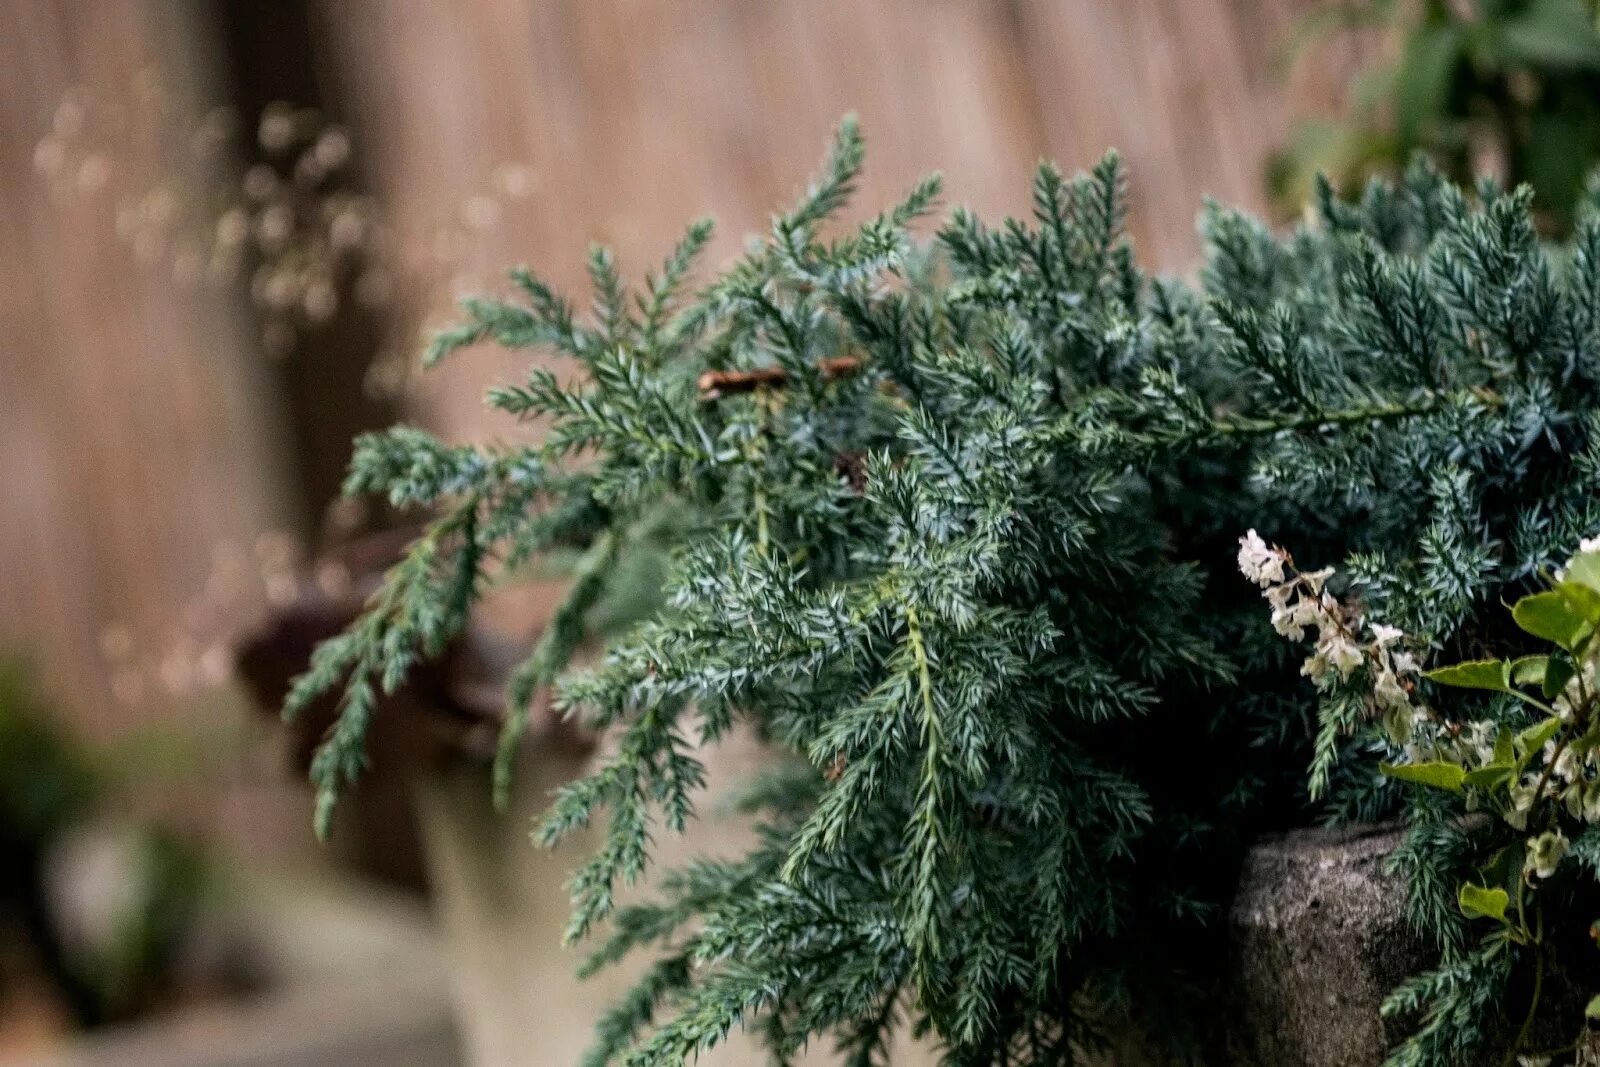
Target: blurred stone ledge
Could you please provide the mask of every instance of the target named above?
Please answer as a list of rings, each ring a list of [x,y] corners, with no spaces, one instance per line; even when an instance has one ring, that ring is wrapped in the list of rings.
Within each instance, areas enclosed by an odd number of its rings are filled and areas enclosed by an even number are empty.
[[[183,1009],[139,1022],[110,1027],[72,1039],[55,1052],[0,1059],[0,1067],[326,1067],[456,1067],[464,1061],[452,1012],[451,988],[425,909],[398,894],[314,878],[275,874],[258,878],[233,900],[238,912],[218,936],[247,941],[266,980],[262,993]]]

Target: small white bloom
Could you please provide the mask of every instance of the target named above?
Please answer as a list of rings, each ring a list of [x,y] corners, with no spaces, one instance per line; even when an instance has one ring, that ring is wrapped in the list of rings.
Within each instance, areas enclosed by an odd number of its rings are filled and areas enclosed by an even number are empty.
[[[1386,647],[1404,636],[1403,631],[1398,628],[1379,623],[1372,623],[1369,627],[1380,648]]]
[[[1552,771],[1553,776],[1568,782],[1575,780],[1581,772],[1579,761],[1573,749],[1569,746],[1561,751],[1559,755],[1555,757],[1555,762]],[[1553,747],[1553,743],[1546,746],[1545,755],[1545,762],[1550,762]]]
[[[1385,719],[1394,718],[1395,723],[1405,723],[1402,729],[1395,729],[1394,725],[1390,726],[1389,733],[1401,745],[1411,738],[1411,697],[1400,683],[1400,678],[1394,677],[1394,673],[1384,670],[1373,685],[1373,699],[1378,702],[1379,711],[1386,712]]]
[[[1390,657],[1391,666],[1395,673],[1402,676],[1416,674],[1420,671],[1420,666],[1415,656],[1408,651],[1393,651]]]
[[[1279,634],[1296,641],[1304,639],[1306,628],[1317,624],[1320,614],[1319,608],[1315,601],[1302,599],[1273,612],[1271,617],[1274,628]]]
[[[1425,740],[1415,738],[1403,747],[1403,752],[1406,762],[1415,763],[1429,762],[1435,760],[1439,755],[1435,745]],[[1475,793],[1469,792],[1466,800],[1470,806],[1474,801]]]
[[[1581,815],[1584,822],[1589,823],[1600,822],[1600,782],[1589,784],[1584,793]]]
[[[1282,582],[1284,578],[1284,561],[1282,553],[1271,548],[1257,533],[1254,529],[1250,529],[1240,540],[1240,547],[1237,559],[1238,565],[1244,576],[1264,587]]]
[[[1583,704],[1586,694],[1594,692],[1596,676],[1593,659],[1586,659],[1579,672],[1569,679],[1555,702],[1559,711],[1564,701],[1570,716],[1572,706]]]
[[[1389,670],[1380,671],[1374,684],[1374,697],[1380,707],[1391,710],[1410,709],[1409,696],[1395,674]]]
[[[1536,785],[1535,781],[1525,779],[1509,787],[1509,793],[1512,804],[1504,816],[1507,823],[1517,830],[1526,830],[1527,820],[1534,804]]]
[[[1480,765],[1492,762],[1495,743],[1498,735],[1498,729],[1494,724],[1484,720],[1476,720],[1469,724],[1463,736],[1467,747]]]
[[[1271,622],[1276,632],[1280,635],[1288,638],[1293,641],[1301,641],[1304,636],[1304,627],[1294,621],[1296,612],[1295,607],[1288,607],[1275,610],[1271,613]]]
[[[1341,635],[1346,628],[1341,605],[1328,592],[1323,592],[1316,601],[1318,608],[1316,623],[1320,637],[1325,640]]]
[[[1579,543],[1579,553],[1588,553],[1600,551],[1600,534],[1592,537],[1582,539]]]
[[[1559,830],[1545,832],[1528,842],[1525,863],[1525,871],[1530,871],[1539,878],[1550,878],[1568,851],[1569,843],[1567,839]]]
[[[1342,679],[1346,681],[1365,660],[1360,648],[1348,637],[1342,633],[1336,632],[1324,638],[1319,648],[1319,652],[1326,657],[1329,663],[1338,670]]]
[[[1301,577],[1311,591],[1315,594],[1320,594],[1327,579],[1334,574],[1334,568],[1326,567],[1316,571],[1303,573]]]

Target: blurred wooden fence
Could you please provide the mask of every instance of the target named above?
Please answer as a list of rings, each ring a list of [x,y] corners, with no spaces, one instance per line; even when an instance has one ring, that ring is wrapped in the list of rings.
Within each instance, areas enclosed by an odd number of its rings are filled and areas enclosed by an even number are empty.
[[[870,148],[856,211],[869,215],[931,169],[945,172],[947,197],[990,217],[1027,211],[1032,167],[1043,156],[1070,170],[1089,166],[1110,146],[1122,150],[1131,170],[1132,227],[1145,263],[1174,271],[1189,267],[1197,251],[1193,221],[1204,194],[1261,210],[1265,161],[1298,114],[1334,99],[1353,60],[1350,44],[1321,54],[1287,79],[1283,47],[1297,17],[1317,5],[1309,0],[659,0],[480,0],[447,6],[422,0],[323,0],[319,7],[325,69],[363,145],[373,179],[400,219],[420,222],[472,201],[504,161],[526,161],[536,182],[531,203],[507,215],[475,250],[476,284],[497,284],[505,265],[524,261],[576,291],[587,244],[606,242],[636,274],[666,252],[688,218],[710,213],[720,222],[714,256],[729,256],[802,188],[835,122],[847,111],[859,112]],[[459,366],[421,392],[420,408],[435,425],[466,436],[482,432],[481,385],[513,364],[485,353],[472,371]]]
[[[497,285],[504,266],[523,261],[576,288],[587,243],[606,241],[635,273],[665,252],[687,218],[710,213],[721,221],[714,256],[725,257],[799,189],[841,113],[859,111],[870,142],[858,212],[871,212],[927,170],[944,169],[949,197],[990,216],[1027,210],[1030,170],[1041,155],[1078,169],[1117,145],[1131,167],[1134,231],[1146,263],[1181,271],[1193,262],[1193,219],[1204,192],[1260,209],[1264,159],[1298,112],[1326,102],[1352,57],[1326,53],[1287,82],[1278,66],[1282,40],[1307,0],[774,0],[308,0],[316,79],[353,134],[364,173],[398,225],[426,244],[470,216],[476,237],[458,260],[454,285]],[[0,6],[0,606],[0,644],[33,648],[85,729],[111,729],[124,714],[110,698],[99,643],[108,622],[125,619],[138,633],[160,633],[201,585],[218,540],[244,541],[293,517],[297,491],[286,475],[281,410],[240,305],[180,292],[165,275],[138,266],[112,238],[106,218],[53,206],[29,159],[64,90],[82,82],[113,93],[150,64],[196,101],[214,97],[218,0],[13,0]],[[481,414],[480,389],[516,364],[482,351],[414,391],[410,416],[457,438],[507,431]],[[527,198],[486,207],[481,195],[508,162],[526,163]],[[412,298],[447,308],[433,288]]]
[[[187,0],[158,0],[43,3],[21,0],[0,5],[0,650],[31,654],[81,727],[98,733],[117,730],[139,714],[113,700],[101,646],[113,622],[149,643],[159,642],[209,574],[219,544],[250,545],[260,533],[286,521],[290,498],[273,441],[279,419],[262,362],[253,356],[241,308],[173,281],[172,272],[144,268],[114,237],[109,211],[60,203],[34,169],[35,146],[53,127],[62,97],[76,85],[125,95],[158,66],[169,91],[190,102],[211,94],[214,51],[197,31],[204,8]],[[169,169],[143,131],[129,140],[135,150],[76,170],[69,180],[90,188],[114,167],[155,173]],[[204,175],[192,175],[179,196],[203,196]]]

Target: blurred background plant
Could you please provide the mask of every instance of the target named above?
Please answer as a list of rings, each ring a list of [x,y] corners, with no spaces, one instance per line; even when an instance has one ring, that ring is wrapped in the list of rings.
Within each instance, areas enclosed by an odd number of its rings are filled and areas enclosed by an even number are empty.
[[[1280,213],[1292,213],[1311,200],[1313,178],[1324,171],[1342,188],[1354,188],[1374,174],[1398,175],[1415,152],[1426,153],[1459,182],[1476,173],[1496,173],[1508,186],[1527,182],[1535,189],[1541,227],[1551,236],[1568,233],[1585,180],[1600,158],[1600,4],[1593,0],[1356,0],[1309,13],[1289,50],[1293,57],[1328,47],[1333,37],[1354,34],[1378,37],[1384,58],[1356,71],[1349,82],[1342,117],[1316,117],[1302,122],[1268,165],[1268,182]]]
[[[204,849],[191,834],[160,819],[130,816],[125,806],[127,775],[103,767],[101,757],[69,738],[21,659],[0,655],[0,932],[0,1030],[24,1013],[43,1014],[71,1028],[128,1019],[201,993],[204,985],[228,985],[216,974],[182,973],[198,908],[210,882],[210,868]]]

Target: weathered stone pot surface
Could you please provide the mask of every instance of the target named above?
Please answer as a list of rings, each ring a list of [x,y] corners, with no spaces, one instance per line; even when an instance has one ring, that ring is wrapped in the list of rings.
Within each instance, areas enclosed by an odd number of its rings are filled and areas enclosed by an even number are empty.
[[[1404,921],[1405,881],[1385,870],[1388,857],[1404,838],[1404,829],[1392,825],[1335,830],[1304,829],[1262,842],[1248,853],[1231,917],[1225,1065],[1251,1067],[1295,1064],[1307,1067],[1376,1067],[1411,1031],[1411,1023],[1384,1022],[1379,1010],[1383,1001],[1401,982],[1436,965],[1438,955]],[[1552,963],[1547,971],[1539,1009],[1528,1035],[1529,1048],[1554,1048],[1568,1045],[1581,1022],[1590,984]],[[1531,993],[1526,983],[1513,982],[1504,1004],[1501,1030],[1476,1062],[1485,1067],[1500,1066]],[[1600,1057],[1600,1047],[1588,1045],[1585,1055]]]
[[[1385,861],[1404,835],[1393,826],[1340,830],[1306,829],[1262,842],[1248,853],[1231,918],[1230,1016],[1227,1040],[1229,1062],[1242,1065],[1303,1065],[1307,1067],[1354,1067],[1379,1064],[1403,1034],[1385,1026],[1377,1007],[1400,982],[1428,966],[1431,953],[1403,919],[1404,883],[1385,871]]]

